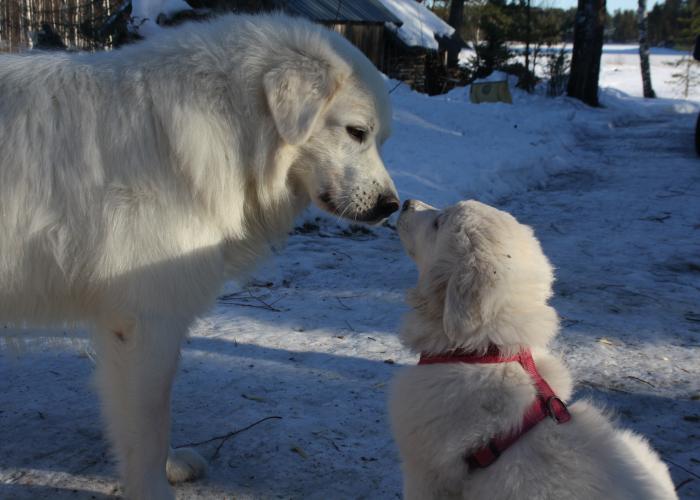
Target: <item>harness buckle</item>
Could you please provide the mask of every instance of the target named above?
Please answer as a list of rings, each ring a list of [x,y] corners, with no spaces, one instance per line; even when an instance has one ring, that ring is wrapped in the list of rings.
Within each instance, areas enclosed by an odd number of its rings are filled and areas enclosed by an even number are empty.
[[[489,466],[497,460],[501,453],[501,452],[493,439],[487,445],[474,453],[471,456],[465,457],[467,463],[472,469],[485,468]]]
[[[546,401],[546,406],[548,415],[558,424],[564,423],[568,422],[571,418],[567,405],[557,396],[550,396]]]

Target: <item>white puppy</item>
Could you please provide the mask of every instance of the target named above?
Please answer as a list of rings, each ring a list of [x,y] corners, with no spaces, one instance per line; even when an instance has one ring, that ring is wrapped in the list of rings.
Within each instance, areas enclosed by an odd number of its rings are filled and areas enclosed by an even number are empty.
[[[531,229],[506,213],[472,200],[441,211],[417,201],[405,201],[398,225],[399,233],[407,253],[416,261],[420,281],[407,297],[412,310],[405,319],[401,334],[404,344],[422,355],[423,365],[404,369],[393,382],[390,404],[391,423],[403,462],[405,499],[581,499],[671,500],[677,497],[667,468],[641,436],[615,428],[599,410],[587,402],[576,402],[568,410],[556,399],[539,399],[536,387],[551,389],[562,401],[571,397],[571,377],[562,363],[548,352],[547,345],[558,331],[557,313],[548,305],[554,273]],[[519,428],[528,426],[524,416],[536,408],[544,418],[520,435]],[[531,350],[537,367],[502,358],[520,354],[522,359]],[[547,415],[548,406],[554,409],[554,416],[565,422],[558,423]],[[502,444],[511,436],[520,436],[509,445]],[[537,372],[547,383],[537,385]]]
[[[285,236],[294,219],[311,200],[336,216],[376,223],[399,208],[395,189],[380,159],[379,148],[390,132],[391,110],[383,80],[368,60],[344,38],[310,22],[279,15],[226,17],[208,23],[190,24],[112,53],[72,55],[18,55],[0,58],[0,324],[19,326],[84,321],[93,327],[98,359],[98,382],[108,429],[118,457],[127,498],[153,500],[173,497],[168,481],[189,480],[203,473],[203,461],[193,450],[168,451],[170,390],[181,342],[194,318],[209,307],[225,279],[245,273],[273,241]]]

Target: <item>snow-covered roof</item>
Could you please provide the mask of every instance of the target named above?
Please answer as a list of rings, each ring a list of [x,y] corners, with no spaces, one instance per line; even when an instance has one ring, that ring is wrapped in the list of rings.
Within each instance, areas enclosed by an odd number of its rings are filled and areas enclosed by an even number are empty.
[[[449,37],[454,33],[454,29],[424,5],[414,0],[377,0],[404,23],[399,27],[387,22],[387,27],[396,33],[400,40],[409,46],[422,47],[435,50],[439,48],[435,36],[442,36]]]
[[[330,22],[337,21],[341,22],[390,23],[399,25],[403,22],[386,8],[382,4],[380,0],[354,0],[350,1],[328,0],[285,0],[277,2],[277,7],[292,13],[304,16],[315,21],[324,22]]]
[[[410,47],[421,47],[438,50],[437,36],[451,37],[455,30],[423,4],[413,0],[277,0],[274,4],[283,10],[306,17],[319,22],[382,22],[404,43]],[[178,11],[192,9],[184,0],[132,0],[134,16],[149,20],[140,30],[141,34],[156,26],[155,22],[160,12],[168,15]]]
[[[289,13],[306,17],[317,22],[327,22],[384,23],[394,29],[402,25],[403,21],[384,6],[380,0],[275,0],[271,3],[275,8]],[[155,24],[159,14],[171,15],[179,11],[188,10],[192,8],[185,0],[132,0],[134,16],[149,20],[140,30],[149,29]]]

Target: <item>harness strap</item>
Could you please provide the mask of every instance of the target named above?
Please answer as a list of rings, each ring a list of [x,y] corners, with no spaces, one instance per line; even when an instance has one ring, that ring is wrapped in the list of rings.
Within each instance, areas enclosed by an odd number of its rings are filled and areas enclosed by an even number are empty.
[[[538,371],[529,349],[524,349],[514,356],[501,356],[496,346],[492,346],[485,355],[478,355],[456,351],[450,354],[433,356],[425,354],[421,355],[418,365],[458,362],[476,364],[489,364],[509,362],[518,362],[534,381],[537,392],[536,398],[525,414],[520,428],[506,435],[494,437],[483,447],[465,457],[465,461],[469,464],[470,468],[484,468],[496,461],[501,454],[540,422],[548,417],[552,418],[557,424],[568,422],[571,416],[565,404],[554,392]]]

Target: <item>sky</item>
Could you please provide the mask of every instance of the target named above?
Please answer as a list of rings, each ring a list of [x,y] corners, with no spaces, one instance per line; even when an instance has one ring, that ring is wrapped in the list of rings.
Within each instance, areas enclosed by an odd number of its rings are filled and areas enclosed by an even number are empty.
[[[637,0],[607,0],[606,4],[608,12],[611,13],[618,9],[625,10],[637,10]],[[549,0],[544,3],[553,7],[568,8],[577,6],[577,0]],[[648,6],[649,9],[658,2],[654,0],[647,0]]]

